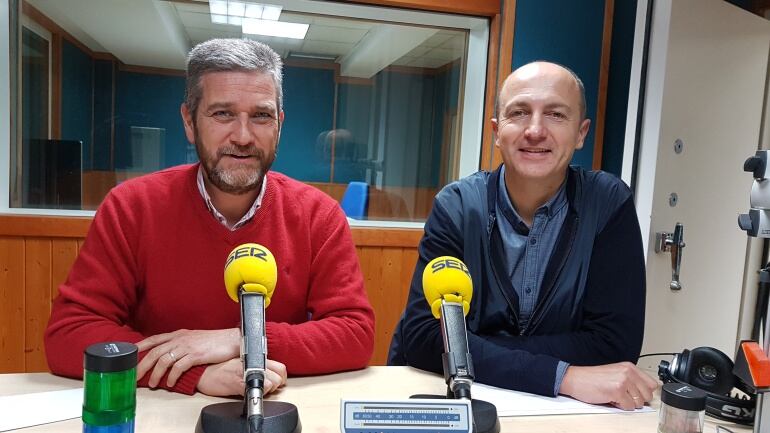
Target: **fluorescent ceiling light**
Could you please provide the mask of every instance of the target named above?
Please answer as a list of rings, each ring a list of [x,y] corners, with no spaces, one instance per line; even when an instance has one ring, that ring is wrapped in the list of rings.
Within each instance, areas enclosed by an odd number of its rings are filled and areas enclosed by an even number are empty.
[[[223,24],[228,24],[242,26],[242,19],[245,17],[250,19],[279,21],[278,20],[282,11],[282,6],[254,3],[247,3],[242,1],[232,0],[209,0],[209,5],[212,23]],[[299,34],[297,30],[293,30],[294,33]],[[280,32],[287,32],[283,28]],[[304,35],[300,39],[304,38]]]
[[[228,22],[228,16],[226,15],[212,14],[211,17],[211,21],[212,23],[221,24],[227,24]]]
[[[228,3],[228,15],[232,16],[243,17],[245,12],[245,3],[230,0]]]
[[[210,14],[215,15],[227,15],[227,0],[209,0]]]
[[[304,39],[309,27],[308,24],[292,23],[269,20],[245,18],[242,24],[242,32],[246,34],[250,34],[298,39]]]
[[[303,53],[291,51],[287,57],[292,58],[307,59],[320,60],[330,62],[336,60],[338,56],[330,54]]]
[[[270,5],[264,5],[264,9],[261,18],[267,20],[272,20],[277,21],[279,18],[282,10],[282,6]]]
[[[249,18],[253,18],[257,19],[262,18],[263,10],[263,5],[255,4],[246,4],[245,13],[245,17]]]

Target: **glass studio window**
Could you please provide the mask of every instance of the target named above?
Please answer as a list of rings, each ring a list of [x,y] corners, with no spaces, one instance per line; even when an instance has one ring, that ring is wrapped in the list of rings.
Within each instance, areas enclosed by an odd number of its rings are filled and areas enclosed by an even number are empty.
[[[271,5],[227,0],[157,0],[148,3],[116,0],[3,0],[11,12],[9,103],[12,126],[6,149],[11,156],[7,171],[8,199],[3,211],[39,212],[54,209],[61,213],[96,209],[110,188],[125,180],[175,165],[198,162],[195,147],[186,141],[178,108],[183,100],[185,55],[193,45],[214,37],[252,38],[268,44],[284,58],[284,108],[286,116],[273,169],[314,186],[343,203],[343,208],[356,220],[421,222],[428,216],[434,194],[447,183],[478,168],[487,38],[487,21],[473,18],[339,3],[293,0],[270,0]]]

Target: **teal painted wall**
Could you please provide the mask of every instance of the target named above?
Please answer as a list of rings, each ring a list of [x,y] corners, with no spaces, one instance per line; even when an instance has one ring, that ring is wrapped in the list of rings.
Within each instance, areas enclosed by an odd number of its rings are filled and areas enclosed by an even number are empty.
[[[160,75],[119,71],[116,78],[115,115],[115,169],[123,170],[136,166],[131,151],[131,126],[164,129],[164,146],[161,167],[167,167],[188,162],[188,143],[186,139],[180,113],[180,108],[184,95],[185,78],[180,76]]]
[[[516,20],[512,67],[516,68],[531,61],[540,60],[552,61],[567,66],[580,76],[586,90],[587,115],[593,122],[583,148],[575,153],[572,163],[588,169],[592,167],[598,92],[603,31],[605,1],[539,0],[517,0],[516,5]],[[612,35],[602,154],[602,169],[620,176],[622,162],[632,53],[637,0],[620,0],[614,2]]]
[[[435,187],[446,182],[440,178],[441,148],[447,128],[445,120],[457,111],[459,64],[437,74],[428,76],[383,71],[374,77],[374,84],[340,84],[337,88],[337,98],[334,182],[345,183],[354,180],[365,180],[367,168],[381,171],[384,185]],[[595,120],[604,7],[604,1],[580,2],[565,0],[517,0],[512,68],[534,60],[549,60],[564,64],[580,75],[586,87],[589,118]],[[274,168],[300,180],[327,182],[331,173],[331,141],[328,133],[333,129],[335,88],[333,71],[286,66],[284,81],[286,119]],[[131,125],[164,128],[166,145],[162,166],[169,166],[196,160],[196,155],[185,139],[179,114],[184,88],[184,79],[179,77],[115,71],[115,143],[114,168],[119,170],[132,166],[129,144]],[[63,44],[62,71],[62,139],[83,140],[84,169],[110,169],[110,134],[112,62],[93,59],[65,40]],[[602,167],[619,175],[622,157],[636,0],[615,1],[615,8]],[[587,168],[591,167],[594,137],[593,127],[583,150],[576,153],[573,162]]]
[[[628,97],[630,78],[637,0],[624,0],[614,2],[613,24],[605,119],[605,128],[602,157],[602,169],[618,176],[621,174],[628,104]]]
[[[383,185],[392,186],[435,186],[434,174],[439,168],[431,165],[435,148],[431,126],[434,121],[434,77],[412,74],[381,72],[377,77],[380,98],[387,98],[386,109],[381,112],[379,128],[382,132],[379,144],[384,146],[384,163],[382,167]]]
[[[433,75],[387,71],[382,71],[375,76],[372,84],[343,84],[339,85],[337,121],[338,133],[336,138],[334,181],[340,183],[352,181],[380,182],[385,186],[404,186],[437,187],[443,185],[440,173],[444,132],[452,114],[457,112],[460,70],[459,62]],[[367,168],[380,175],[367,175]]]
[[[542,0],[517,0],[516,6],[515,31],[512,62],[512,70],[532,61],[543,60],[558,63],[571,68],[583,81],[586,90],[587,116],[595,121],[602,45],[602,33],[604,18],[604,1]],[[587,169],[591,169],[593,156],[594,129],[592,125],[583,148],[575,153],[572,162]]]
[[[334,71],[330,69],[314,69],[285,66],[283,79],[285,122],[282,129],[277,156],[273,169],[300,180],[315,182],[328,182],[330,178],[330,166],[331,156],[330,149],[318,149],[316,145],[320,134],[333,128],[334,86]]]
[[[104,170],[111,170],[111,148],[112,136],[113,74],[114,62],[106,60],[94,60],[93,91],[93,157],[91,161],[93,169]]]
[[[373,137],[374,128],[375,88],[374,84],[353,84],[341,83],[338,87],[337,131],[335,141],[335,158],[333,183],[347,183],[351,181],[365,181],[367,168],[372,168],[371,159],[368,155],[369,149],[368,144]],[[319,146],[326,149],[331,145],[332,141],[328,134],[322,134],[319,138]]]
[[[62,43],[62,51],[61,78],[62,82],[61,103],[61,139],[83,141],[83,169],[90,170],[93,166],[90,156],[92,139],[92,99],[93,95],[92,78],[93,64],[89,55],[64,39]]]
[[[383,71],[374,78],[372,85],[341,84],[337,89],[337,129],[334,182],[346,183],[352,180],[365,180],[367,167],[381,171],[381,181],[388,186],[438,186],[444,113],[456,111],[459,70],[456,66],[435,76]],[[184,77],[113,70],[114,62],[92,59],[74,46],[68,45],[63,55],[63,138],[83,140],[85,168],[100,170],[131,170],[138,166],[132,155],[131,127],[159,128],[165,130],[161,168],[198,160],[193,149],[186,140],[179,112],[184,93]],[[287,66],[284,70],[284,108],[286,116],[273,169],[303,181],[329,182],[331,173],[331,143],[329,132],[333,130],[335,89],[334,70]],[[115,87],[114,106],[114,167],[110,166],[112,99],[113,78]],[[378,155],[385,155],[380,163]]]

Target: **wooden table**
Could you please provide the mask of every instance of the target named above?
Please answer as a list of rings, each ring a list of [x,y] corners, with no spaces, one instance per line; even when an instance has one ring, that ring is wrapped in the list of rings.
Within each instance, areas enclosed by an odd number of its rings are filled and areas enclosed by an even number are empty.
[[[340,413],[339,402],[341,398],[386,399],[401,399],[417,393],[442,394],[445,390],[443,377],[407,367],[370,367],[365,370],[313,377],[291,378],[283,389],[270,395],[269,399],[289,402],[297,405],[304,433],[340,433],[339,421]],[[653,433],[657,431],[658,409],[659,403],[657,399],[651,405],[657,411],[649,413],[636,413],[511,417],[501,418],[502,432],[531,433],[614,433],[618,432]],[[187,396],[160,390],[141,389],[137,391],[136,432],[193,433],[201,408],[209,404],[229,400],[201,395]],[[0,374],[0,395],[10,395],[81,387],[83,382],[58,377],[45,373],[28,374]],[[24,433],[35,432],[79,433],[83,430],[80,418],[17,430]],[[707,416],[704,433],[714,433],[718,422]],[[728,423],[721,423],[735,432],[747,433],[752,429]]]

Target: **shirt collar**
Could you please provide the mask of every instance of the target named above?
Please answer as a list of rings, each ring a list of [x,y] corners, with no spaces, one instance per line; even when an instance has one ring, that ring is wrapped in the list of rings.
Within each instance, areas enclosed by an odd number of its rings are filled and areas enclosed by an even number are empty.
[[[252,205],[246,214],[237,222],[231,226],[228,224],[227,220],[215,207],[205,187],[204,177],[202,165],[199,164],[197,175],[197,183],[198,189],[207,207],[211,213],[221,224],[229,229],[229,230],[234,231],[246,224],[251,220],[260,206],[266,190],[267,179],[268,177],[266,173],[263,179],[260,192]]]
[[[498,205],[506,218],[517,231],[528,232],[528,228],[515,209],[509,197],[505,183],[505,167],[503,164],[500,171],[498,190]],[[557,191],[548,201],[538,208],[535,214],[546,213],[549,220],[560,211],[563,206],[567,204],[566,189],[566,178]]]

